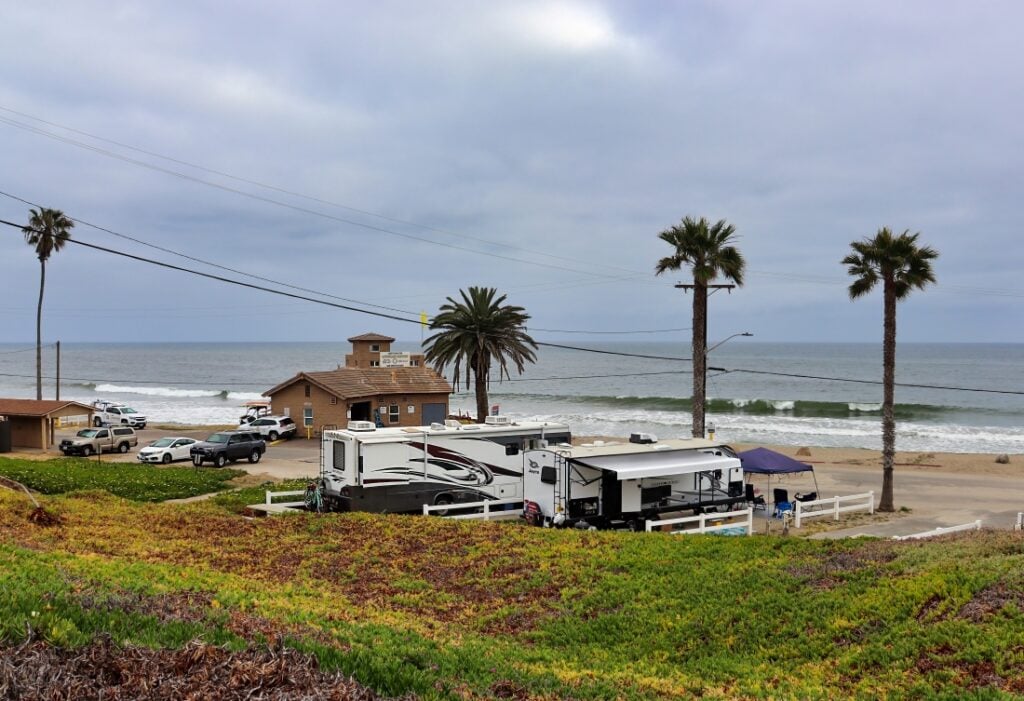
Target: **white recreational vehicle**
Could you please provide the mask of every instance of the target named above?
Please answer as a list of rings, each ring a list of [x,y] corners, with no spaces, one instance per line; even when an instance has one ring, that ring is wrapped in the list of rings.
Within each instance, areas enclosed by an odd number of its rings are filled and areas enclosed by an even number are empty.
[[[622,527],[643,531],[645,520],[666,512],[692,510],[698,513],[745,501],[741,461],[729,447],[712,441],[690,439],[647,442],[634,435],[635,442],[625,444],[599,443],[575,447],[555,447],[524,452],[524,516],[533,525],[609,528]]]
[[[486,424],[462,424],[454,420],[422,427],[378,428],[371,422],[352,421],[346,430],[326,430],[322,436],[320,485],[325,505],[329,510],[387,512],[419,512],[424,504],[442,505],[502,498],[523,497],[523,451],[559,444],[569,445],[571,438],[567,425],[543,422],[511,422],[508,416],[486,417]]]

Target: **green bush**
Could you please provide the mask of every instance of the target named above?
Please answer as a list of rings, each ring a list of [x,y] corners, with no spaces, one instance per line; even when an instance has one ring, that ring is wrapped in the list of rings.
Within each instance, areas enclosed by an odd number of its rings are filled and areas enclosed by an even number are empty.
[[[118,496],[136,501],[153,502],[196,496],[228,489],[226,482],[245,473],[239,470],[227,469],[198,469],[191,467],[167,467],[118,462],[99,462],[85,459],[61,458],[46,461],[0,458],[0,475],[17,481],[36,491],[46,494],[57,494],[87,490],[102,490]]]

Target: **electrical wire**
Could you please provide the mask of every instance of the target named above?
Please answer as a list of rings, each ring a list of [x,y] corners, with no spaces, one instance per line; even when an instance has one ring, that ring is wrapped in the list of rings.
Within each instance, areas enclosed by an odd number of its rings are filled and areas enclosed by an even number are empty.
[[[582,262],[577,258],[557,256],[546,251],[534,251],[502,242],[455,232],[420,223],[393,217],[305,194],[277,186],[242,177],[123,143],[50,121],[0,105],[0,110],[50,126],[156,158],[250,185],[368,216],[433,232],[526,253],[577,263]],[[83,147],[91,148],[84,144],[65,139],[60,136],[14,120],[0,117],[0,121],[14,127]],[[622,272],[639,273],[630,269],[598,263],[586,263],[590,265]],[[120,158],[118,154],[102,152],[102,154]]]
[[[25,352],[35,351],[37,349],[34,347],[16,350],[8,351],[0,351],[0,355],[4,355],[20,353]],[[41,349],[45,349],[54,348],[56,344],[47,344],[40,346]]]
[[[374,311],[307,297],[186,268],[85,242],[79,239],[68,238],[66,242],[135,260],[243,287],[267,292],[336,308],[409,323],[421,323],[415,320]],[[757,370],[742,368],[726,368],[708,366],[707,370],[722,373],[744,373],[779,376],[803,379],[811,379],[865,384],[882,385],[882,381],[831,377]],[[603,350],[537,341],[538,346],[557,348],[616,356],[682,362],[692,362],[691,358],[630,353]],[[1024,391],[958,387],[950,386],[906,383],[893,383],[899,387],[978,392],[1013,395],[1024,395]],[[20,228],[22,226],[0,219],[0,223]]]
[[[100,154],[109,156],[128,163],[176,177],[186,181],[204,185],[260,202],[270,204],[332,221],[433,245],[522,264],[532,265],[567,272],[571,272],[603,278],[608,275],[580,269],[498,254],[440,241],[335,215],[256,194],[148,163],[51,133],[26,125],[21,126],[26,129]],[[0,123],[12,124],[12,120],[0,117]],[[540,252],[535,254],[547,257],[554,257]]]

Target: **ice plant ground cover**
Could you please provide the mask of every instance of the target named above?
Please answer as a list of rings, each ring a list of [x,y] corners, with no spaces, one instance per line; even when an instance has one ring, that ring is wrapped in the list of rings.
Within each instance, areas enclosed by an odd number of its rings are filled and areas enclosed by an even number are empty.
[[[13,649],[29,634],[58,648],[76,650],[108,638],[134,655],[138,648],[179,650],[199,642],[237,652],[290,649],[315,657],[324,673],[340,672],[384,695],[414,694],[424,698],[802,698],[895,697],[1010,698],[1024,693],[1024,537],[1018,532],[988,532],[921,542],[836,541],[543,530],[515,524],[455,522],[417,516],[298,514],[284,518],[246,519],[211,501],[185,505],[135,503],[97,491],[45,498],[45,507],[59,517],[59,525],[43,526],[29,521],[32,505],[25,495],[0,489],[0,638]]]
[[[169,467],[123,462],[107,462],[81,458],[62,458],[40,461],[0,457],[0,476],[15,480],[42,494],[56,494],[84,490],[103,490],[115,495],[138,501],[158,501],[195,496],[228,489],[227,481],[246,473],[241,470],[185,467]]]

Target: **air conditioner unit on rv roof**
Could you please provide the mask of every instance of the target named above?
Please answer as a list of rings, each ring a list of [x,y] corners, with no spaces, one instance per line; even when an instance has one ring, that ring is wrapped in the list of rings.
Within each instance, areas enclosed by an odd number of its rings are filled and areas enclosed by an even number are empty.
[[[370,421],[349,421],[347,428],[350,431],[374,431],[376,427],[375,423]]]
[[[510,417],[506,416],[485,416],[485,424],[490,425],[499,425],[504,426],[511,425],[511,421]]]

